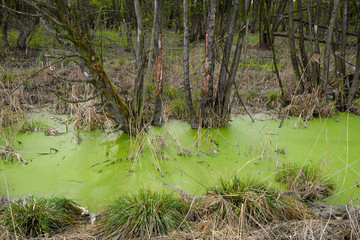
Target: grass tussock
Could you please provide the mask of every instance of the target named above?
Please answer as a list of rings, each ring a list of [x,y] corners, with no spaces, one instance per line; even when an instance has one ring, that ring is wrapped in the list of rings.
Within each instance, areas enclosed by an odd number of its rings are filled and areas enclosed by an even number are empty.
[[[149,238],[155,236],[167,234],[180,227],[184,220],[187,209],[186,203],[172,193],[154,191],[147,189],[140,189],[137,194],[127,195],[121,197],[105,210],[104,216],[100,221],[99,227],[102,235],[105,239],[122,239]]]
[[[22,236],[20,237],[29,238],[39,237],[47,234],[52,234],[57,232],[66,226],[67,226],[80,220],[81,210],[74,202],[63,197],[57,197],[49,199],[41,198],[37,198],[30,196],[18,200],[11,204],[11,210],[10,206],[6,207],[2,217],[6,227],[10,231],[16,231],[16,234]]]
[[[322,169],[318,166],[305,165],[300,167],[294,164],[289,164],[281,167],[277,173],[275,177],[276,182],[285,183],[287,190],[293,193],[302,200],[307,201],[318,200],[323,199],[331,195],[336,188],[336,184],[331,180],[324,176]]]
[[[207,216],[211,218],[214,223],[218,228],[226,226],[235,229],[244,228],[248,228],[252,226],[266,224],[278,220],[299,220],[308,218],[311,215],[309,210],[301,201],[281,195],[278,190],[270,186],[265,182],[254,179],[240,179],[236,176],[230,178],[220,178],[218,186],[208,191],[201,201],[198,209],[204,209]]]

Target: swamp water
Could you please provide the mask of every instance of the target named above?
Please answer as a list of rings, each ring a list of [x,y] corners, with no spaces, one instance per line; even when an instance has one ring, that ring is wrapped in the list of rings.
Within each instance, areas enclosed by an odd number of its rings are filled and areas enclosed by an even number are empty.
[[[296,117],[284,121],[279,129],[280,120],[263,120],[260,116],[254,124],[246,117],[236,117],[226,129],[192,130],[186,122],[174,121],[161,128],[154,127],[137,138],[133,138],[121,133],[105,133],[99,130],[91,131],[72,131],[56,136],[47,136],[42,132],[17,133],[13,148],[30,164],[22,166],[15,158],[13,163],[5,163],[0,180],[0,194],[7,194],[3,174],[5,174],[8,185],[9,195],[13,197],[27,195],[50,197],[61,195],[73,199],[93,212],[97,212],[121,195],[137,191],[141,187],[178,189],[194,195],[201,195],[216,182],[219,176],[229,176],[236,174],[241,177],[255,177],[266,180],[279,188],[284,187],[274,182],[275,168],[287,163],[310,164],[321,164],[325,174],[336,182],[337,186],[336,194],[328,200],[334,203],[347,203],[351,201],[359,201],[360,191],[360,116],[345,113],[326,119],[314,119],[308,122],[306,129]],[[67,132],[67,126],[44,113],[34,114],[32,119],[56,128],[62,132]]]

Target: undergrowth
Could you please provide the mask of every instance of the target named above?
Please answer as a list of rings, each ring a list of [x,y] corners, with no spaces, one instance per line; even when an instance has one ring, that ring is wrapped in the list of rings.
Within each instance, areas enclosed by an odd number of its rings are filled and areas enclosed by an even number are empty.
[[[205,211],[205,213],[214,223],[213,225],[218,227],[227,226],[235,229],[244,228],[248,228],[255,225],[262,224],[267,224],[277,220],[281,221],[288,220],[302,220],[310,217],[310,212],[306,206],[301,202],[294,198],[282,196],[276,188],[272,187],[265,182],[255,179],[241,179],[236,176],[229,178],[219,178],[218,186],[209,190],[202,199],[199,207]]]
[[[282,166],[276,174],[275,179],[278,182],[286,184],[286,189],[294,194],[302,200],[306,201],[310,201],[323,199],[331,195],[336,188],[335,182],[325,176],[324,177],[323,169],[318,166],[314,165],[308,165],[300,166],[293,164],[288,164]]]
[[[184,201],[183,201],[172,193],[162,192],[158,192],[147,189],[140,189],[137,194],[127,195],[121,197],[105,210],[103,219],[100,222],[99,228],[105,238],[126,239],[143,238],[166,234],[178,228],[183,221],[187,210],[187,206]]]
[[[47,234],[51,234],[56,232],[68,225],[77,222],[80,218],[81,210],[74,202],[63,197],[57,197],[48,199],[44,198],[36,198],[32,196],[20,199],[11,204],[12,213],[9,206],[4,209],[3,219],[8,230],[12,231],[15,229],[16,233],[24,237],[29,238],[38,237]]]

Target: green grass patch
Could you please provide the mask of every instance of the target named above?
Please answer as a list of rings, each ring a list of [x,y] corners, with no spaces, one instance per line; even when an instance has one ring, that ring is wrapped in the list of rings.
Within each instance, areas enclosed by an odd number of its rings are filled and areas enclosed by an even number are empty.
[[[299,166],[295,164],[289,164],[282,166],[276,174],[275,179],[278,182],[286,184],[286,189],[294,193],[301,199],[305,201],[310,201],[323,199],[327,197],[332,195],[332,192],[336,189],[336,185],[334,181],[324,176],[323,169],[318,166],[309,165]]]
[[[31,196],[19,200],[11,204],[12,212],[10,211],[10,207],[6,207],[3,217],[5,223],[9,231],[14,231],[12,216],[14,221],[15,229],[16,233],[27,238],[39,237],[45,234],[54,233],[58,231],[64,227],[76,222],[80,219],[81,210],[79,208],[74,202],[63,197],[57,197],[49,199],[41,198],[36,198]]]
[[[154,191],[147,189],[140,189],[138,193],[130,195],[123,196],[117,200],[105,210],[103,219],[101,220],[100,229],[103,233],[105,238],[129,239],[142,238],[166,234],[178,228],[183,221],[187,210],[187,206],[184,201],[183,201],[172,193]]]

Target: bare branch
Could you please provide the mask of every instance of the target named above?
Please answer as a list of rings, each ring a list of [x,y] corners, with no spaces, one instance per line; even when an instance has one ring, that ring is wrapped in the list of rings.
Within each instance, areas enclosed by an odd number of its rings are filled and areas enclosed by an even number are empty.
[[[105,89],[102,89],[96,94],[88,98],[76,100],[72,100],[67,98],[65,98],[57,94],[54,90],[48,89],[46,89],[50,92],[56,96],[56,97],[65,102],[74,104],[78,103],[82,103],[87,102],[94,99],[99,96],[101,95],[104,90]]]
[[[23,15],[34,17],[41,17],[41,15],[39,14],[33,14],[19,11],[15,10],[4,5],[0,5],[0,7],[4,8],[12,12]]]
[[[59,80],[60,80],[68,82],[74,82],[89,83],[96,80],[95,78],[87,79],[83,80],[85,79],[72,79],[61,76],[54,74],[49,73],[49,75],[50,75],[55,78]]]
[[[61,59],[58,59],[60,60],[54,62],[54,63],[48,65],[29,76],[28,78],[21,83],[14,89],[10,92],[6,98],[2,100],[0,109],[1,109],[5,101],[8,100],[11,95],[22,86],[30,79],[46,69],[64,60],[65,58],[65,57]]]

